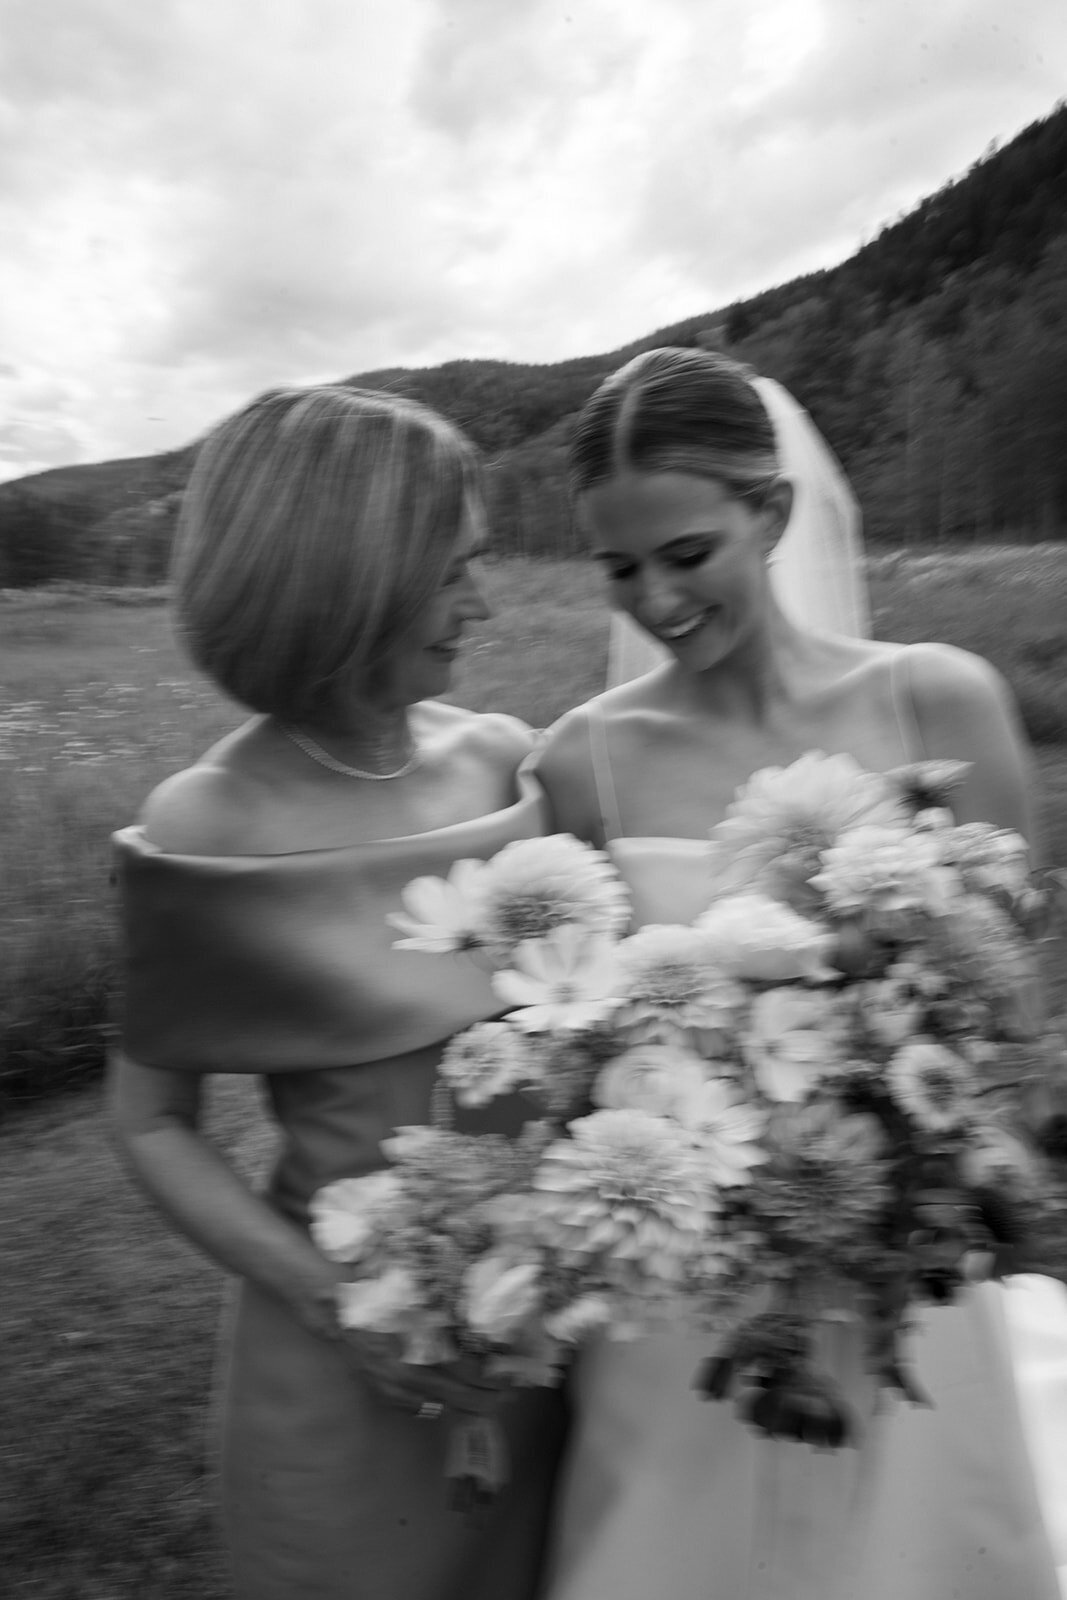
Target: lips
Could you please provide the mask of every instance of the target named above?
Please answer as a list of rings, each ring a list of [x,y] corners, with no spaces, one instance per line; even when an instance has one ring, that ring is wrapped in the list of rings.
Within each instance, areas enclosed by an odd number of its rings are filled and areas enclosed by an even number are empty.
[[[655,630],[658,637],[666,643],[674,643],[687,638],[696,633],[712,616],[715,608],[706,608],[700,612],[671,624],[660,624]]]

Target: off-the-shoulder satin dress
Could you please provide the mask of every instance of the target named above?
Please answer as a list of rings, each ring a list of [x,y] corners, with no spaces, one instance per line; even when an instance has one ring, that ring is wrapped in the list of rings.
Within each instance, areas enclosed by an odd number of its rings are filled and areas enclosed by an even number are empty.
[[[239,858],[177,856],[154,849],[135,827],[115,836],[127,955],[124,1047],[140,1063],[183,1071],[262,1073],[282,1134],[281,1154],[269,1185],[269,1203],[304,1227],[309,1198],[322,1184],[382,1167],[380,1141],[399,1125],[428,1121],[437,1060],[449,1034],[500,1010],[486,978],[473,961],[394,950],[386,918],[405,883],[420,874],[444,874],[459,857],[487,858],[511,840],[544,831],[542,801],[534,781],[520,772],[514,804],[489,816],[422,834],[339,849]],[[445,1483],[446,1426],[420,1421],[385,1403],[344,1364],[335,1345],[304,1330],[282,1303],[245,1282],[240,1289],[224,1367],[222,1472],[225,1528],[238,1600],[533,1600],[562,1432],[562,1399],[550,1389],[526,1390],[502,1414],[510,1440],[512,1480],[494,1510],[476,1527],[448,1505]]]

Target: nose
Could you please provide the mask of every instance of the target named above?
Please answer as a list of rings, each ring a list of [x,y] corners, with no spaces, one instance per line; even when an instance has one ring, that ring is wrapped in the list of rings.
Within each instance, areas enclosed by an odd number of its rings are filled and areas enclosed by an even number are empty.
[[[492,613],[482,589],[469,569],[465,574],[458,588],[456,595],[455,611],[461,621],[483,621],[489,618]]]
[[[664,623],[671,619],[678,609],[679,589],[673,575],[665,571],[652,562],[647,562],[641,569],[638,594],[638,608],[642,617],[654,624]]]

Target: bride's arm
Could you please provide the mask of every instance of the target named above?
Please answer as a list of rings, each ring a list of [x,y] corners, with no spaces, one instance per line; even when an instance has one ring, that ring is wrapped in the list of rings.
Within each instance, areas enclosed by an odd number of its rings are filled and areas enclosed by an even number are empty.
[[[583,706],[567,713],[548,730],[536,759],[534,770],[547,795],[550,809],[549,831],[570,833],[599,847],[603,845],[604,835],[590,753],[588,718]]]
[[[928,644],[909,647],[908,666],[914,712],[926,757],[963,760],[972,764],[971,774],[952,802],[958,821],[984,821],[1016,831],[1029,840],[1036,857],[1040,854],[1040,839],[1036,836],[1034,764],[1014,698],[1003,677],[984,659],[950,646]]]

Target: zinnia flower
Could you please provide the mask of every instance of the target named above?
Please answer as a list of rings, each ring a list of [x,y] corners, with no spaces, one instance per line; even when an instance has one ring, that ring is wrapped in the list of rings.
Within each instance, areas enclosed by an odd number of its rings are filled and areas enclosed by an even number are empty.
[[[766,895],[755,891],[717,899],[697,920],[696,926],[708,944],[715,964],[740,980],[784,983],[796,979],[821,979],[832,975],[826,963],[834,941],[830,931]]]
[[[886,1083],[894,1098],[921,1126],[936,1132],[956,1128],[965,1120],[971,1108],[971,1071],[966,1061],[945,1046],[932,1039],[917,1038],[901,1048],[891,1059],[886,1072]]]
[[[766,1159],[760,1141],[765,1122],[764,1116],[758,1108],[737,1098],[735,1094],[722,1080],[709,1079],[689,1094],[678,1112],[679,1120],[697,1135],[702,1159],[713,1184],[718,1188],[732,1187],[747,1182],[751,1169]]]
[[[728,1026],[744,994],[716,962],[708,941],[697,929],[678,926],[648,925],[618,945],[617,952],[627,1004],[622,1021],[655,1031],[663,1028],[717,1030]]]
[[[590,934],[577,926],[561,926],[541,939],[522,944],[512,953],[513,967],[493,975],[493,987],[505,1003],[517,1008],[510,1016],[519,1027],[532,1031],[580,1030],[596,1024],[617,1009],[619,1003],[619,975],[615,944],[604,934]]]
[[[404,912],[388,913],[387,922],[407,936],[395,942],[395,948],[418,950],[434,953],[447,953],[477,948],[485,941],[480,929],[485,920],[479,891],[486,864],[476,860],[463,859],[454,863],[446,878],[423,876],[410,881],[400,892]]]
[[[768,1161],[754,1171],[749,1201],[773,1242],[786,1253],[820,1256],[827,1267],[869,1264],[872,1253],[872,1230],[877,1229],[893,1196],[884,1133],[876,1117],[844,1112],[835,1101],[816,1101],[803,1106],[781,1106],[775,1112],[764,1135]]]
[[[506,954],[525,941],[540,939],[559,927],[572,926],[587,932],[619,936],[630,918],[629,893],[608,857],[567,833],[511,842],[487,863],[479,885],[482,912],[481,937],[500,954]]]
[[[638,1044],[614,1058],[602,1069],[593,1087],[592,1096],[595,1104],[606,1109],[637,1109],[659,1116],[676,1116],[683,1103],[704,1084],[705,1066],[695,1054],[677,1045],[658,1043]]]
[[[763,769],[755,773],[737,795],[720,824],[711,833],[717,893],[724,894],[755,886],[780,890],[771,871],[776,862],[787,862],[786,878],[801,884],[818,870],[820,854],[846,832],[862,825],[902,826],[908,818],[905,804],[880,776],[866,772],[849,756],[809,752],[787,767]]]
[[[671,1121],[637,1110],[602,1110],[570,1123],[571,1137],[550,1145],[533,1177],[538,1235],[543,1245],[577,1264],[594,1262],[619,1268],[626,1280],[676,1281],[686,1261],[698,1248],[711,1197],[693,1137]]]
[[[454,1036],[448,1044],[439,1065],[439,1074],[448,1084],[460,1105],[469,1108],[480,1107],[530,1081],[536,1069],[523,1037],[516,1029],[503,1022],[484,1022]]]
[[[791,987],[766,990],[757,996],[750,1012],[748,1029],[742,1040],[742,1051],[762,1092],[774,1101],[798,1102],[816,1088],[824,1078],[840,1070],[845,1058],[839,1040],[842,1026],[833,996],[821,991]]]
[[[861,1026],[873,1042],[884,1049],[898,1047],[916,1033],[924,1017],[926,1006],[924,999],[904,969],[899,965],[890,969],[884,978],[865,981],[856,990]]]

